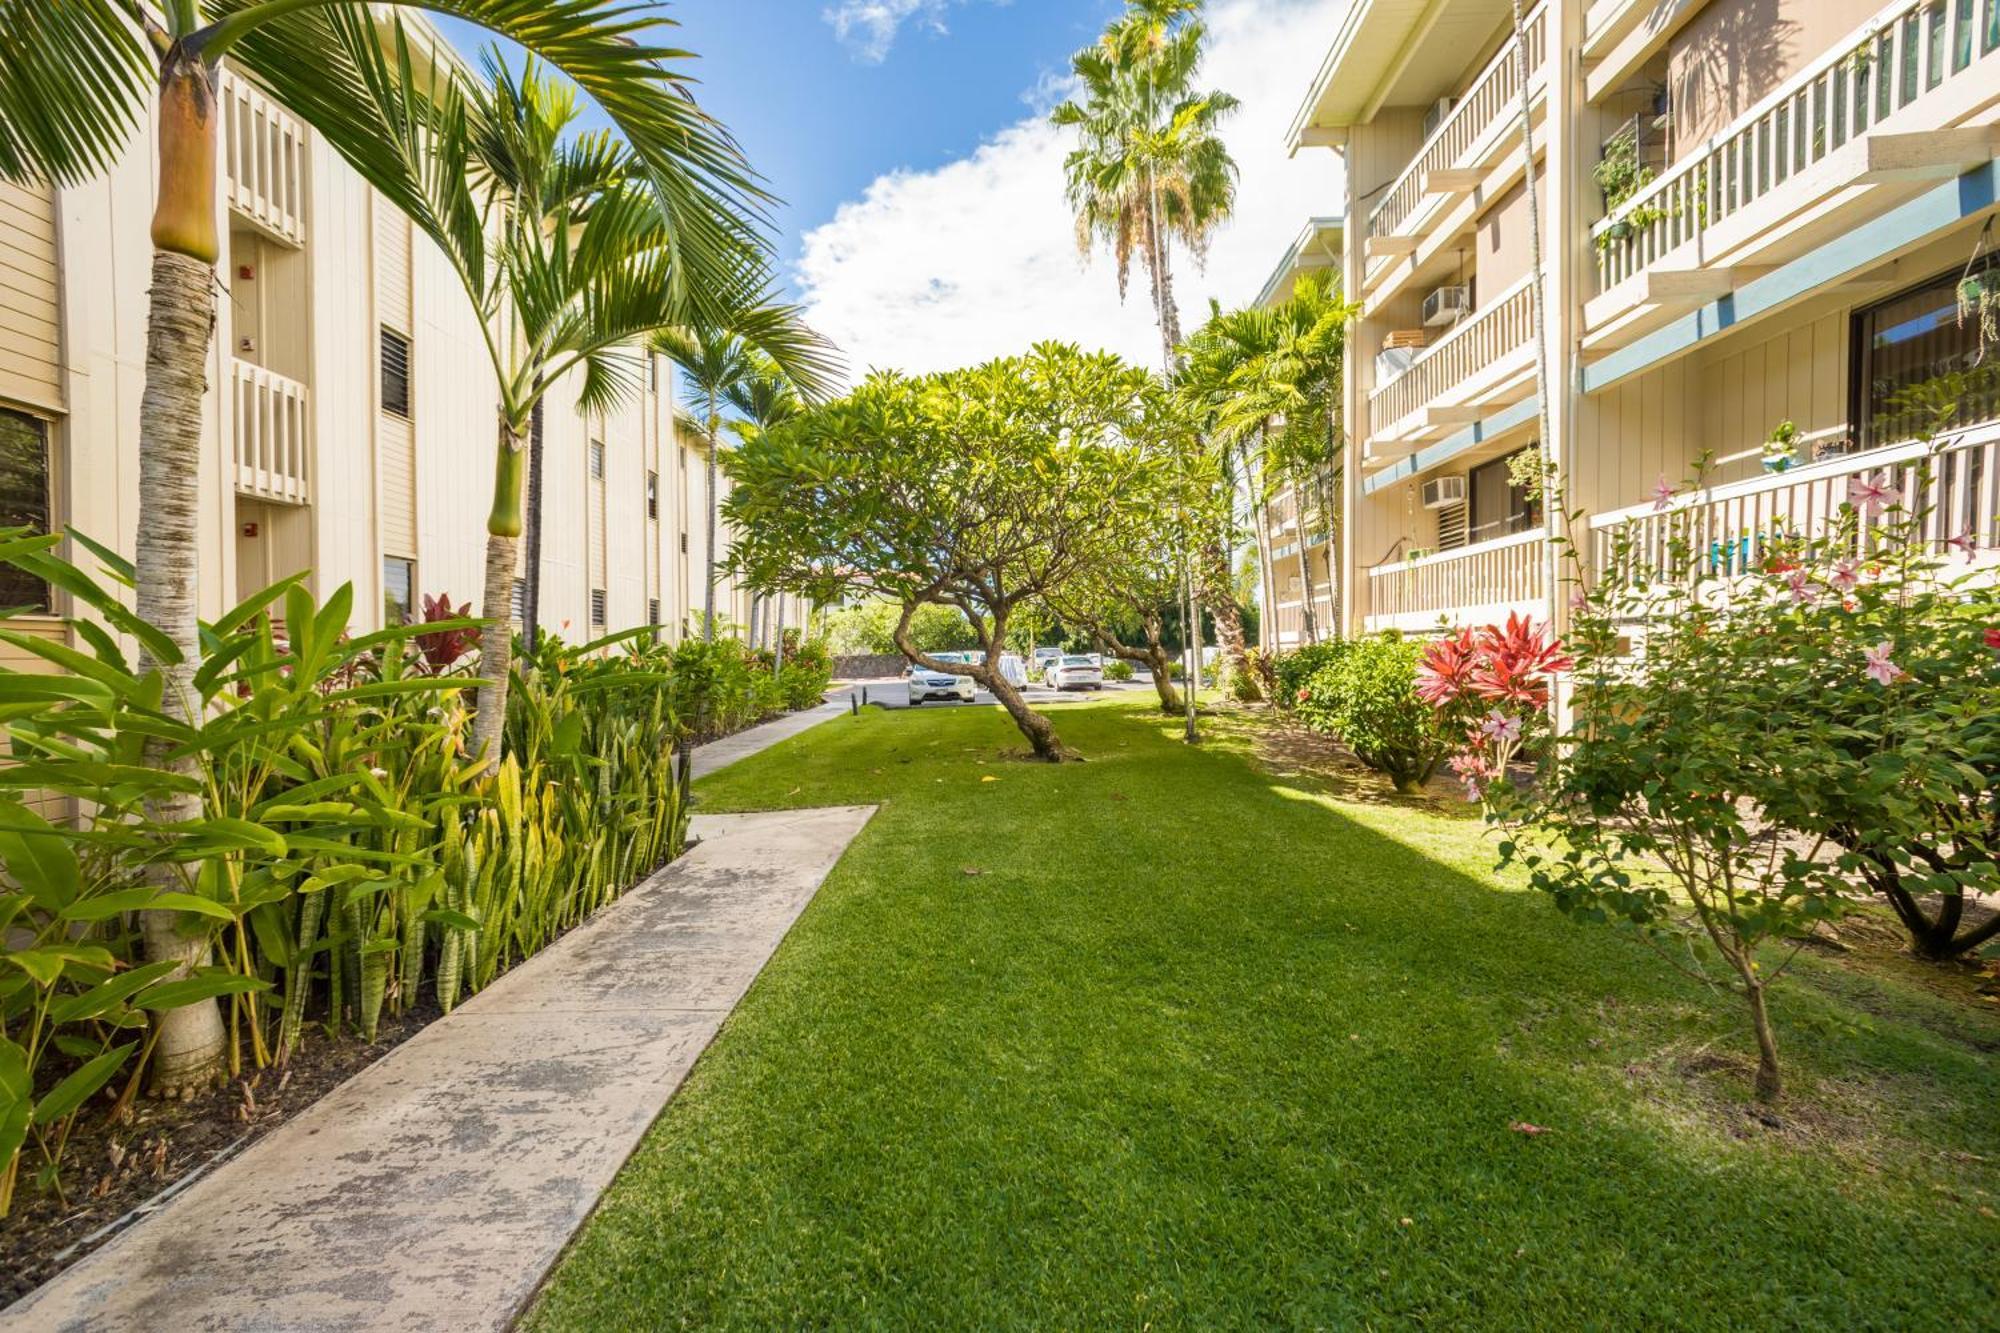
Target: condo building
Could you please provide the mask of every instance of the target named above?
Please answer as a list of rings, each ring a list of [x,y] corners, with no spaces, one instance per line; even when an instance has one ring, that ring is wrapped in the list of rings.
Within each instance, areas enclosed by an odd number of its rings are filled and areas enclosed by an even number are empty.
[[[427,593],[479,608],[495,461],[497,388],[475,312],[442,252],[300,121],[228,69],[221,74],[222,166],[217,202],[224,240],[201,463],[200,613],[210,618],[271,581],[304,570],[319,597],[351,583],[356,634],[417,614]],[[82,187],[55,189],[0,184],[0,523],[79,532],[131,556],[138,519],[138,423],[143,382],[153,178],[153,126],[142,123],[112,171]],[[676,436],[672,364],[651,357],[641,394],[602,415],[578,411],[576,377],[550,391],[538,420],[542,458],[539,623],[574,643],[653,623],[675,636],[701,617],[705,562],[705,460],[701,442]],[[66,608],[45,586],[0,569],[0,602],[42,610],[10,624],[59,637]],[[751,619],[752,598],[724,578],[718,592],[717,616],[740,627]],[[8,664],[39,670],[39,659],[13,652]],[[783,609],[786,626],[802,624],[795,600]]]
[[[1923,450],[1901,396],[1912,386],[1959,374],[1949,440],[1926,498],[1938,538],[1972,533],[1985,560],[1995,559],[2000,422],[2000,0],[1545,0],[1527,10],[1518,36],[1511,0],[1354,0],[1335,21],[1324,60],[1290,131],[1295,152],[1334,151],[1344,162],[1340,269],[1359,316],[1348,342],[1344,492],[1332,555],[1345,633],[1483,623],[1517,612],[1561,624],[1572,570],[1585,576],[1621,526],[1642,540],[1675,510],[1693,509],[1707,557],[1726,573],[1750,557],[1760,533],[1809,528],[1837,510],[1852,476],[1909,478]],[[1538,391],[1532,213],[1539,212],[1548,402]],[[1545,449],[1562,479],[1563,511],[1552,519],[1534,493],[1535,456]],[[1574,544],[1577,564],[1548,559],[1554,536]]]

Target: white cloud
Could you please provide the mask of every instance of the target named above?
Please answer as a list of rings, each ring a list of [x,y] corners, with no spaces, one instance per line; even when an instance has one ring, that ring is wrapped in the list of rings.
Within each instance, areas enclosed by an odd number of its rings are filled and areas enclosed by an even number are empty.
[[[874,366],[920,371],[974,363],[1050,337],[1109,349],[1150,364],[1159,360],[1159,341],[1142,271],[1136,267],[1129,299],[1121,304],[1109,255],[1081,256],[1062,186],[1068,139],[1037,114],[1007,127],[970,155],[932,170],[890,172],[805,235],[795,279],[813,323],[842,345],[856,374]],[[1204,270],[1177,254],[1177,297],[1186,327],[1203,319],[1211,296],[1230,306],[1251,300],[1308,217],[1339,210],[1339,162],[1327,149],[1308,149],[1289,159],[1283,139],[1347,0],[1218,0],[1210,6],[1210,47],[1202,81],[1235,93],[1244,103],[1224,129],[1241,172],[1235,216],[1215,236]]]
[[[823,19],[834,27],[837,38],[865,60],[877,63],[885,59],[902,25],[913,21],[934,32],[946,32],[944,16],[950,0],[841,0],[840,4],[823,9]]]

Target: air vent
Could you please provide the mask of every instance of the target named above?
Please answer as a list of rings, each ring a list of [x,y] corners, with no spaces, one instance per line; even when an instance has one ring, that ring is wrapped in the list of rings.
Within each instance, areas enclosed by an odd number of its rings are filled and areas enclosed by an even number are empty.
[[[1422,487],[1422,503],[1424,508],[1430,510],[1440,510],[1453,505],[1463,505],[1466,493],[1466,478],[1462,476],[1444,476],[1425,481]]]
[[[605,589],[591,589],[589,596],[590,622],[595,627],[602,627],[607,621],[607,595]]]
[[[1427,140],[1441,127],[1456,105],[1456,99],[1446,97],[1438,100],[1426,113],[1422,128],[1423,137]]]
[[[1439,550],[1454,550],[1466,546],[1468,539],[1467,511],[1465,505],[1461,503],[1442,507],[1437,511],[1438,537],[1437,546]]]
[[[1423,303],[1423,322],[1427,327],[1454,324],[1471,313],[1471,289],[1464,285],[1446,285],[1438,288],[1429,294]]]

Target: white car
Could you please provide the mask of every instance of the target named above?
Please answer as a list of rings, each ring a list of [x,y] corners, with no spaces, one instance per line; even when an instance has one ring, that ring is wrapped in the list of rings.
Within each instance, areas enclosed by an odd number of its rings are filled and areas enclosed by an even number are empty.
[[[1057,690],[1082,689],[1103,689],[1103,668],[1088,655],[1064,655],[1053,660],[1047,669],[1044,679],[1046,685]]]
[[[1064,654],[1059,648],[1039,647],[1033,650],[1028,672],[1037,681],[1044,680],[1050,667],[1061,660]]]
[[[975,698],[975,683],[972,677],[941,672],[913,664],[906,668],[904,677],[907,683],[909,706],[917,706],[930,699],[945,699],[973,703]]]

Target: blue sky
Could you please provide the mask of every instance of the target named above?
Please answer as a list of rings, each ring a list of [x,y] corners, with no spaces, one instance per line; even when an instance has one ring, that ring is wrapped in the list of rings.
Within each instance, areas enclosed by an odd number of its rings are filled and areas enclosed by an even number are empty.
[[[877,365],[925,371],[1015,352],[1040,339],[1057,338],[1156,360],[1158,340],[1142,281],[1121,301],[1110,262],[1080,254],[1063,196],[1062,159],[1070,144],[1046,122],[1045,107],[1059,95],[1071,52],[1093,40],[1123,0],[680,0],[667,9],[681,24],[666,41],[697,53],[698,97],[729,127],[785,206],[776,215],[782,277],[815,326],[839,342],[855,372]],[[1244,104],[1225,132],[1241,171],[1236,217],[1216,235],[1203,265],[1184,255],[1176,273],[1186,326],[1197,325],[1211,297],[1231,306],[1250,300],[1308,217],[1338,211],[1338,160],[1324,148],[1290,157],[1284,133],[1331,38],[1345,0],[1207,0],[1210,36],[1203,80],[1237,94]],[[473,30],[443,25],[469,51],[481,40]]]

